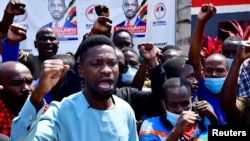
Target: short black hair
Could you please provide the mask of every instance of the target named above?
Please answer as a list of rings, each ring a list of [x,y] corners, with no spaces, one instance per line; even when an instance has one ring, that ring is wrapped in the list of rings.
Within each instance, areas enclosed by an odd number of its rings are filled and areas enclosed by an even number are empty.
[[[211,58],[212,57],[217,56],[218,59],[218,57],[223,59],[223,62],[224,60],[226,64],[225,65],[227,66],[225,66],[228,72],[230,68],[226,57],[222,54],[218,53],[212,53],[214,54],[210,54],[205,60],[204,65],[205,67],[206,65],[207,60]]]
[[[166,73],[166,77],[169,78],[176,77],[180,77],[180,75],[183,71],[185,63],[186,64],[190,64],[190,65],[192,64],[188,61],[187,60],[186,58],[178,57],[174,57],[176,58],[171,58],[167,60],[163,63],[162,64],[162,68],[164,69]]]
[[[72,69],[74,67],[75,61],[74,57],[72,55],[66,54],[56,54],[52,56],[51,55],[50,59],[60,59],[64,62],[62,63],[69,65],[70,69]]]
[[[132,40],[132,44],[133,42],[133,35],[131,34],[132,33],[125,29],[119,29],[121,30],[116,30],[118,31],[114,32],[113,36],[113,40],[114,42],[114,37],[118,35],[116,34],[122,33],[120,32],[124,32],[128,33]]]
[[[238,36],[230,36],[226,38],[223,42],[222,46],[222,50],[223,52],[223,48],[227,46],[233,47],[234,48],[238,48],[238,45],[237,44],[233,44],[232,41],[242,41],[242,38]]]
[[[81,42],[78,48],[76,55],[81,58],[85,56],[81,55],[89,50],[88,49],[93,47],[97,45],[104,45],[102,44],[108,45],[114,48],[115,50],[115,46],[114,44],[111,40],[111,39],[104,35],[95,35],[88,37],[88,38]]]
[[[123,52],[123,53],[127,51],[131,51],[132,52],[138,56],[140,55],[132,48],[130,47],[125,47],[120,50]]]
[[[182,78],[178,77],[172,77],[172,78],[165,80],[164,84],[162,86],[161,91],[161,95],[163,99],[166,95],[165,95],[168,89],[171,88],[178,88],[182,86],[185,86],[188,90],[190,97],[191,95],[191,91],[190,86],[186,80]]]
[[[178,46],[172,45],[167,45],[162,48],[160,48],[162,52],[162,53],[167,50],[169,49],[178,50],[176,51],[181,51],[181,50]]]

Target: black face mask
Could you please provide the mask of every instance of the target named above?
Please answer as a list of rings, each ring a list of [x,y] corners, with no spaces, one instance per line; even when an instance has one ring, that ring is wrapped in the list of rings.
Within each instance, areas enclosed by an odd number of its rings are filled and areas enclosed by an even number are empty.
[[[122,74],[124,74],[128,71],[128,67],[125,65],[119,65],[119,72],[118,81],[116,87],[120,88],[123,87],[129,86],[129,85],[123,82],[122,79]]]

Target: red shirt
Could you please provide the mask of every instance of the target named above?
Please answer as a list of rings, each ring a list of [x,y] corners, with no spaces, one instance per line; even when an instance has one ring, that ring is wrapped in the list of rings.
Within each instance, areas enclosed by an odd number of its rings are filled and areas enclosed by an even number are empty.
[[[7,108],[3,102],[1,98],[0,100],[0,133],[5,134],[5,135],[10,136],[11,128],[12,121],[14,117],[14,116]]]
[[[0,100],[0,133],[4,134],[8,136],[10,136],[11,130],[12,121],[14,118],[14,116],[8,109],[5,105],[3,101],[2,100],[1,98]],[[47,104],[46,103],[45,108],[43,113],[48,109],[49,105]]]

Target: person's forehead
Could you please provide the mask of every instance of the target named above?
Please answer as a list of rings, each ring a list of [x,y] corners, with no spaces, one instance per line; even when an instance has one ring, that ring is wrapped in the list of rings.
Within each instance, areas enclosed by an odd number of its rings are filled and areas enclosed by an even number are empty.
[[[111,55],[113,56],[111,57],[115,56],[117,57],[116,53],[115,48],[109,45],[103,44],[101,45],[96,45],[89,48],[85,53],[85,55],[89,55],[91,57],[97,57],[101,55],[103,55],[109,53]]]
[[[32,77],[32,76],[28,68],[24,66],[19,64],[20,65],[14,65],[11,67],[7,69],[5,70],[7,71],[2,71],[1,74],[2,72],[1,76],[0,74],[1,78],[6,79],[6,81],[10,81],[20,78],[25,77],[29,76],[27,77]]]
[[[221,54],[213,54],[209,56],[205,59],[205,62],[224,62],[222,63],[226,62],[226,58]]]
[[[238,47],[239,46],[231,45],[225,45],[227,46],[223,46],[222,51],[237,51]]]
[[[206,61],[204,65],[204,67],[205,69],[210,68],[217,68],[226,69],[226,62],[220,61],[216,60],[218,61]]]
[[[127,3],[137,3],[137,0],[124,0],[126,4]]]
[[[48,31],[42,31],[38,32],[37,36],[37,40],[38,39],[42,37],[56,37],[57,36],[56,33],[55,33],[52,31],[46,30]]]
[[[166,91],[166,96],[169,102],[170,101],[185,101],[189,99],[190,97],[188,90],[185,86],[180,86],[182,87],[174,88],[168,88],[167,93]]]
[[[51,3],[65,3],[65,0],[50,0]]]
[[[40,28],[37,33],[37,35],[41,34],[50,33],[55,33],[52,28],[46,27],[42,27],[44,28]]]
[[[189,74],[187,75],[194,73],[194,69],[192,65],[188,64],[185,64],[183,70],[184,75],[185,74]]]
[[[131,41],[132,40],[129,34],[130,33],[125,32],[121,32],[119,33],[115,36],[115,40],[119,41],[126,40]]]
[[[140,57],[138,55],[131,51],[128,50],[124,52],[123,51],[125,59],[131,59],[129,60],[133,59],[137,59]]]

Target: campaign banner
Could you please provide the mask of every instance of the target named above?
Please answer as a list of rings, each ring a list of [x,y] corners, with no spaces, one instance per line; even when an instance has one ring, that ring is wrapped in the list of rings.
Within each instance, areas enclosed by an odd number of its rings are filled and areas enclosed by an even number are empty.
[[[156,46],[161,47],[165,46],[169,44],[175,45],[175,24],[176,2],[175,0],[133,0],[138,3],[138,6],[135,15],[131,15],[134,17],[133,23],[127,23],[126,20],[129,16],[129,12],[125,10],[131,10],[131,5],[126,5],[126,2],[132,0],[122,0],[118,1],[112,0],[56,0],[25,0],[26,7],[26,11],[24,15],[16,16],[14,22],[23,25],[27,30],[27,39],[21,43],[21,47],[24,51],[38,55],[37,49],[34,46],[35,35],[39,28],[46,26],[52,27],[58,35],[60,41],[58,53],[75,52],[83,38],[83,35],[89,32],[98,16],[96,15],[94,7],[98,4],[104,4],[109,8],[110,14],[110,18],[112,21],[112,33],[120,29],[127,29],[132,33],[134,42],[134,47],[137,51],[137,45],[142,42],[153,42]],[[0,16],[2,16],[8,1],[0,1],[0,4],[2,11],[0,11]],[[137,6],[132,4],[132,8]]]

